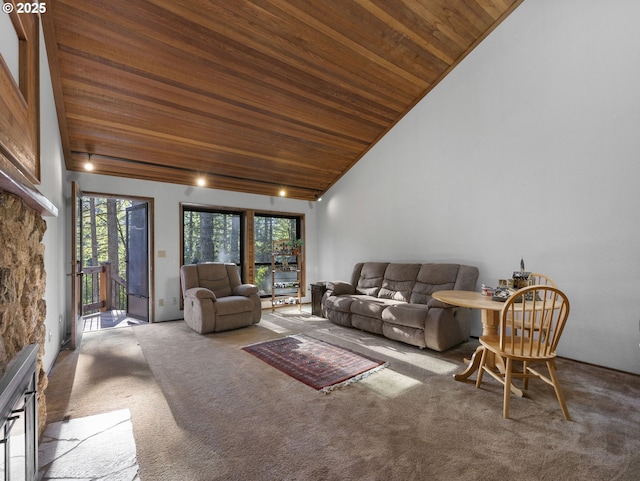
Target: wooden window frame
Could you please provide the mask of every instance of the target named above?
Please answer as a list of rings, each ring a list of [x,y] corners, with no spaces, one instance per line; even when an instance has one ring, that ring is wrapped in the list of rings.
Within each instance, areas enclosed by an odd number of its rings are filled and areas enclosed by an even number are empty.
[[[39,68],[39,16],[35,14],[19,15],[15,8],[9,15],[19,41],[19,78],[18,83],[4,61],[0,62],[0,138],[0,169],[18,182],[28,184],[40,184],[40,175]],[[5,183],[6,177],[0,175],[0,187],[10,189]]]
[[[184,251],[184,239],[183,228],[184,214],[185,210],[193,210],[203,212],[223,212],[242,213],[241,219],[241,230],[244,230],[244,235],[241,236],[242,242],[241,249],[243,253],[242,258],[242,262],[243,282],[253,284],[255,279],[254,276],[255,254],[255,239],[254,224],[256,215],[265,216],[288,217],[294,217],[299,219],[299,224],[301,238],[305,240],[305,214],[277,211],[249,209],[233,207],[180,202],[179,207],[180,211],[179,215],[180,221],[180,256],[179,263],[181,268]],[[305,250],[303,249],[300,259],[301,265],[301,293],[304,298],[306,292],[305,285]],[[183,309],[182,288],[180,284],[180,308]]]

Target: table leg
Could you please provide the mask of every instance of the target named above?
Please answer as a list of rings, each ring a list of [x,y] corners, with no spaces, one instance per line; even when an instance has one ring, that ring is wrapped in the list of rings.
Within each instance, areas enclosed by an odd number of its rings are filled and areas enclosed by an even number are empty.
[[[481,317],[483,328],[482,336],[498,334],[499,316],[499,311],[495,311],[484,309],[481,312]],[[468,366],[462,373],[454,375],[454,378],[459,381],[463,381],[467,379],[475,372],[479,369],[481,359],[484,348],[480,345],[474,353],[470,360],[465,359],[464,361],[468,362]],[[489,352],[487,359],[487,366],[491,368],[495,368],[495,357],[492,352]]]
[[[464,360],[469,364],[462,373],[454,374],[454,379],[457,381],[466,381],[474,372],[479,371],[482,354],[485,348],[483,346],[479,346],[472,356],[470,360],[466,359]],[[492,363],[492,368],[497,370],[504,375],[505,367],[504,360],[500,357],[496,357],[492,351],[487,352],[487,359],[486,363],[488,367]],[[518,388],[512,383],[510,388],[513,393],[522,398],[524,394],[522,390]]]
[[[498,335],[500,311],[496,311],[483,309],[481,313],[481,317],[483,328],[482,336],[487,336]],[[463,360],[469,364],[462,373],[454,374],[454,379],[458,381],[465,381],[475,372],[479,370],[482,353],[484,350],[484,346],[479,346],[474,353],[470,360]],[[486,365],[491,369],[495,369],[504,374],[505,370],[504,360],[500,357],[496,357],[492,350],[487,353]],[[523,392],[511,383],[511,391],[522,398]]]
[[[499,329],[500,311],[486,309],[481,310],[481,318],[483,329],[482,336],[493,336],[499,334],[498,329]]]
[[[480,363],[484,349],[481,345],[476,350],[472,356],[470,360],[465,359],[465,362],[469,362],[468,366],[463,372],[458,374],[454,374],[454,379],[458,381],[464,381],[468,378],[475,372],[479,369]]]

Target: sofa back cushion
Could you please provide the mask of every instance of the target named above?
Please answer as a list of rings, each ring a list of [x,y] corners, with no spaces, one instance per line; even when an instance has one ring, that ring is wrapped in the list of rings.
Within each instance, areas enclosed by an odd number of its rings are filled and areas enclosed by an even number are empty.
[[[409,302],[412,294],[412,290],[416,281],[416,277],[421,268],[421,264],[400,264],[392,263],[387,266],[379,293],[378,297],[400,301]]]
[[[479,269],[474,266],[464,265],[460,265],[459,268],[454,289],[460,290],[475,291],[477,282],[479,275]]]
[[[229,281],[229,285],[233,293],[236,287],[243,285],[240,277],[239,269],[237,265],[233,263],[225,263],[226,268]]]
[[[431,294],[436,291],[454,289],[460,266],[459,264],[431,263],[422,265],[417,275],[410,297],[410,302],[416,304],[427,304],[431,298]]]
[[[383,282],[384,274],[389,263],[366,262],[368,263],[364,263],[356,264],[352,277],[352,283],[356,288],[356,294],[367,295],[377,297]]]
[[[227,266],[223,263],[204,263],[197,265],[198,269],[199,287],[203,287],[212,291],[216,297],[223,297],[230,296],[232,292]]]

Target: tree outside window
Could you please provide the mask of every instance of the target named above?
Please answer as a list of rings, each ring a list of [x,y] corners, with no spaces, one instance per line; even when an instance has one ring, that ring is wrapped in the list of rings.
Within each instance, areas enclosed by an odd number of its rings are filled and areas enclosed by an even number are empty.
[[[199,210],[183,208],[183,231],[182,260],[183,264],[195,264],[207,262],[216,262],[235,263],[241,270],[243,257],[242,252],[242,241],[243,233],[241,227],[243,214],[239,212],[207,210]]]
[[[261,296],[271,296],[272,277],[271,268],[271,254],[273,241],[289,240],[293,240],[301,238],[301,231],[299,217],[295,216],[289,216],[268,214],[256,214],[254,217],[255,256],[254,265],[254,282],[258,287]],[[289,263],[294,265],[297,260],[294,256]]]

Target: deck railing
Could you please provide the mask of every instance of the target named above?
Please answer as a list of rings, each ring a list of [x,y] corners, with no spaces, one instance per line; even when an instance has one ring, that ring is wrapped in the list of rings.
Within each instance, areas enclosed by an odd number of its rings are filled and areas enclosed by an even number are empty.
[[[111,276],[111,262],[104,262],[97,266],[89,266],[83,267],[83,287],[82,291],[83,295],[83,315],[92,314],[109,310],[126,310],[126,287],[125,282],[120,276]]]

